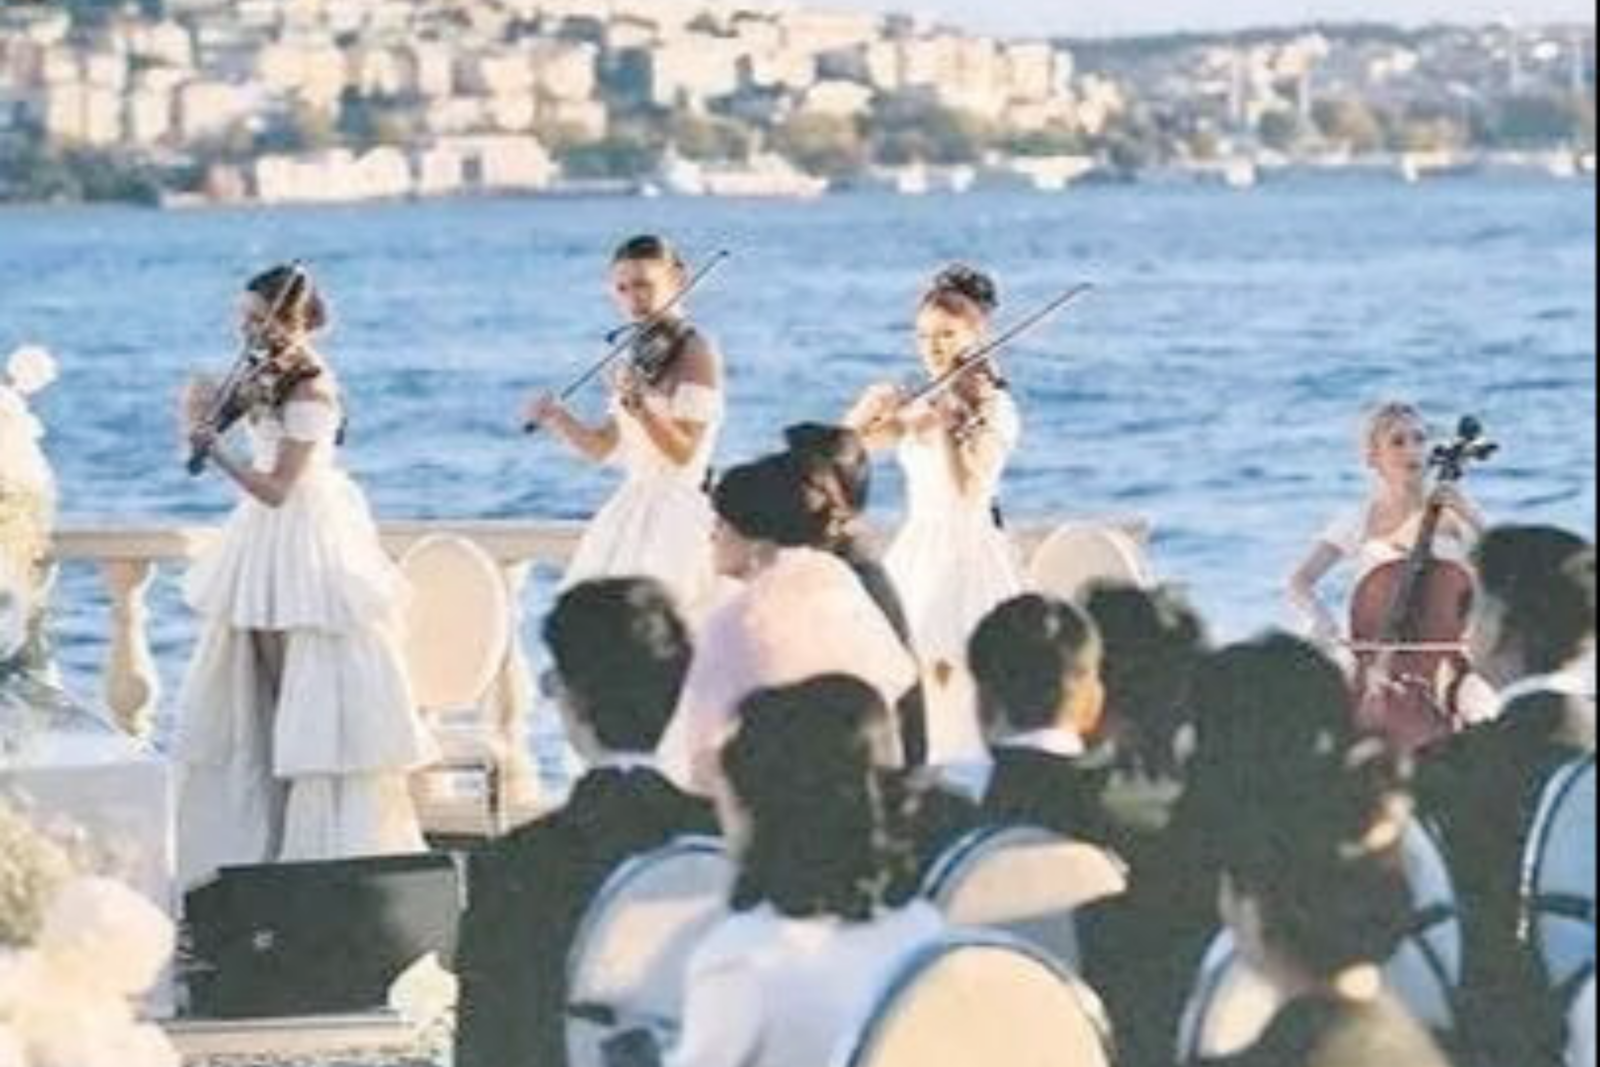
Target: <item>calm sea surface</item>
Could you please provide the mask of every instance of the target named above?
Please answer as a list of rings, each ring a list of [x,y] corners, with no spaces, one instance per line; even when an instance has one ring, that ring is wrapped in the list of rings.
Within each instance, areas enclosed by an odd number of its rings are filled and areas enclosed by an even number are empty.
[[[1014,315],[1080,279],[1097,282],[1098,294],[1007,359],[1026,419],[1025,443],[1008,476],[1004,502],[1013,519],[1136,512],[1155,524],[1154,558],[1163,576],[1184,584],[1225,636],[1284,621],[1276,587],[1318,529],[1365,490],[1354,438],[1360,410],[1378,397],[1413,397],[1444,422],[1474,411],[1505,441],[1504,457],[1471,484],[1494,514],[1594,528],[1596,456],[1596,211],[1593,185],[1446,182],[1418,187],[1354,183],[1236,193],[1194,189],[1094,189],[1057,197],[996,195],[908,200],[853,196],[805,204],[669,201],[490,202],[320,210],[157,213],[118,209],[0,210],[0,355],[24,341],[52,347],[65,373],[41,401],[67,522],[219,518],[231,499],[219,479],[189,480],[176,457],[173,395],[188,372],[221,371],[234,355],[233,294],[252,270],[297,255],[310,261],[333,300],[338,323],[325,348],[341,369],[354,409],[348,460],[383,517],[583,517],[609,492],[612,477],[513,431],[520,398],[592,360],[614,319],[603,285],[605,257],[618,237],[660,228],[696,254],[727,247],[738,257],[694,305],[730,356],[732,412],[718,458],[724,464],[774,446],[785,422],[836,416],[865,384],[914,373],[908,320],[921,282],[943,261],[966,258],[998,273]],[[79,685],[99,657],[106,605],[91,574],[66,574],[56,604],[64,660]],[[171,693],[191,636],[169,576],[156,591],[156,646]],[[877,511],[894,522],[899,481],[887,464]]]

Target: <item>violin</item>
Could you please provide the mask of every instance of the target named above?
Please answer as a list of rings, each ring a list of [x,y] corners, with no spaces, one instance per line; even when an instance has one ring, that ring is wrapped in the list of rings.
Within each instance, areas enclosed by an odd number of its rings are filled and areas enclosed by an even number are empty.
[[[301,360],[285,365],[282,357],[295,350],[296,342],[284,336],[276,323],[284,310],[299,303],[307,296],[311,277],[301,263],[291,264],[292,275],[260,323],[247,327],[242,351],[214,395],[198,425],[219,439],[254,409],[281,406],[300,383],[317,377],[323,372],[315,362]],[[185,466],[191,475],[197,476],[204,471],[209,453],[208,448],[194,447]]]
[[[1436,484],[1427,500],[1417,541],[1406,558],[1377,567],[1360,581],[1351,604],[1351,647],[1357,658],[1358,723],[1385,738],[1398,750],[1409,754],[1464,728],[1467,722],[1460,706],[1461,688],[1472,672],[1464,641],[1476,592],[1476,579],[1467,566],[1435,556],[1434,546],[1444,513],[1443,490],[1461,481],[1471,464],[1489,461],[1500,447],[1484,437],[1483,424],[1471,416],[1462,419],[1455,440],[1434,449],[1429,466],[1437,471]]]
[[[607,353],[574,379],[556,395],[560,402],[568,401],[588,384],[625,355],[631,369],[650,385],[659,384],[682,348],[684,325],[672,312],[731,257],[731,252],[719,251],[693,275],[653,314],[641,321],[625,325],[607,334],[606,341],[611,347]],[[530,436],[539,432],[540,423],[531,421],[524,424],[523,431]]]

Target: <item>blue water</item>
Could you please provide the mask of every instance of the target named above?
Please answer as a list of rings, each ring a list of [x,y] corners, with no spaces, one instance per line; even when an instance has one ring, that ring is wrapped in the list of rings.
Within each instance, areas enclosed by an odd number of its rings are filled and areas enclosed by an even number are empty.
[[[252,269],[295,256],[309,259],[332,299],[339,324],[326,345],[354,401],[349,461],[383,516],[572,517],[588,514],[612,485],[609,476],[513,431],[520,398],[592,359],[613,316],[602,284],[608,248],[629,232],[661,228],[694,253],[727,247],[738,258],[696,302],[696,314],[720,339],[730,359],[732,411],[719,459],[724,464],[772,446],[786,421],[835,416],[865,384],[914,373],[908,320],[920,282],[944,260],[967,258],[998,273],[1014,315],[1080,279],[1097,282],[1098,294],[1008,359],[1026,421],[1025,441],[1006,482],[1005,505],[1014,518],[1137,512],[1155,523],[1154,557],[1163,576],[1183,584],[1225,635],[1284,621],[1276,588],[1318,528],[1363,492],[1365,476],[1354,445],[1359,410],[1377,397],[1413,397],[1443,421],[1472,410],[1505,440],[1505,456],[1471,484],[1494,515],[1594,528],[1596,453],[1596,213],[1592,184],[1452,182],[1416,187],[1355,183],[1237,193],[1194,189],[1094,189],[1058,197],[1000,195],[916,200],[858,197],[775,205],[698,201],[490,202],[320,210],[153,213],[112,208],[0,211],[0,354],[25,340],[48,344],[62,360],[65,376],[42,400],[67,521],[216,518],[231,500],[219,480],[191,481],[179,468],[173,419],[175,391],[188,371],[222,369],[233,356],[233,293]],[[90,574],[67,574],[57,599],[58,627],[70,669],[85,673],[101,653],[104,603]],[[189,637],[169,579],[157,591],[157,649],[171,686]],[[900,488],[886,467],[878,511],[892,523]]]

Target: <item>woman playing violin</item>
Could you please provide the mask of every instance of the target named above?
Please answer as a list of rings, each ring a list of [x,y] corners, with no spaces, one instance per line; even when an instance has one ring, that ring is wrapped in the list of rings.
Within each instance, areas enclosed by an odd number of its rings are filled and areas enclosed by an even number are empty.
[[[1427,422],[1419,410],[1409,403],[1390,402],[1376,409],[1366,421],[1362,437],[1366,460],[1375,482],[1366,503],[1330,523],[1289,581],[1289,599],[1317,640],[1331,644],[1343,643],[1348,631],[1320,595],[1319,585],[1345,560],[1354,564],[1357,582],[1381,565],[1407,558],[1419,536],[1430,493],[1428,474],[1432,439]],[[1481,511],[1457,485],[1439,486],[1437,498],[1444,508],[1434,547],[1436,556],[1463,562],[1487,526]]]
[[[588,526],[565,577],[567,588],[595,577],[648,576],[664,582],[691,616],[705,607],[714,582],[710,544],[714,516],[703,491],[724,413],[721,358],[709,339],[692,324],[675,298],[683,292],[687,273],[684,261],[663,238],[643,235],[625,242],[612,257],[611,286],[615,302],[637,333],[628,362],[613,376],[609,415],[597,425],[585,424],[549,393],[536,398],[527,409],[528,420],[559,435],[578,455],[623,469],[626,481]]]
[[[230,379],[231,397],[216,397],[214,387],[198,381],[188,391],[184,428],[193,451],[235,484],[243,495],[218,539],[187,576],[186,599],[202,618],[201,637],[182,690],[176,752],[180,774],[179,860],[186,881],[200,880],[221,865],[323,859],[416,851],[425,848],[408,792],[408,771],[432,758],[434,748],[415,712],[397,634],[404,581],[384,553],[362,494],[336,463],[343,400],[330,367],[310,342],[327,321],[326,305],[302,267],[270,269],[250,282],[243,300],[242,323],[254,360],[250,374]],[[243,412],[254,459],[238,459],[224,445],[215,413],[227,409]]]
[[[905,604],[917,652],[941,676],[964,663],[966,644],[975,627],[993,608],[1021,592],[1022,580],[1013,549],[996,519],[996,497],[1005,466],[1020,437],[1020,420],[1014,399],[992,363],[986,362],[928,401],[909,403],[906,393],[895,385],[877,385],[866,392],[846,419],[874,450],[897,446],[908,487],[908,515],[884,562]],[[917,342],[924,369],[932,379],[944,375],[985,340],[999,302],[994,280],[968,267],[953,266],[937,276],[920,303],[916,320]]]

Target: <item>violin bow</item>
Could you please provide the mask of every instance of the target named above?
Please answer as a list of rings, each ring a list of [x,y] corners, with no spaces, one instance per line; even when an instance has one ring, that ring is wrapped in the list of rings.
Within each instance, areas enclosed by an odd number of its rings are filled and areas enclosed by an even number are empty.
[[[611,331],[606,336],[606,342],[613,346],[606,354],[574,379],[557,394],[558,400],[565,402],[573,397],[628,351],[640,336],[659,325],[732,256],[731,251],[721,250],[712,255],[661,307],[641,321],[627,324]],[[524,423],[523,429],[526,434],[533,435],[538,433],[541,427],[536,421]]]
[[[1092,283],[1081,283],[1073,286],[1000,334],[979,344],[957,359],[955,365],[907,396],[896,410],[896,414],[918,404],[942,395],[991,359],[994,355],[1063,312],[1096,288]],[[889,416],[881,416],[866,427],[868,433],[880,428]]]
[[[211,427],[217,427],[237,393],[259,364],[257,350],[260,340],[252,331],[234,364],[219,386],[201,424]],[[292,295],[298,292],[310,276],[303,260],[296,259],[289,263],[289,276],[284,286],[269,306],[266,318],[269,323],[275,320],[287,306]],[[196,477],[203,472],[209,450],[196,448],[192,450],[187,466],[188,472]]]

